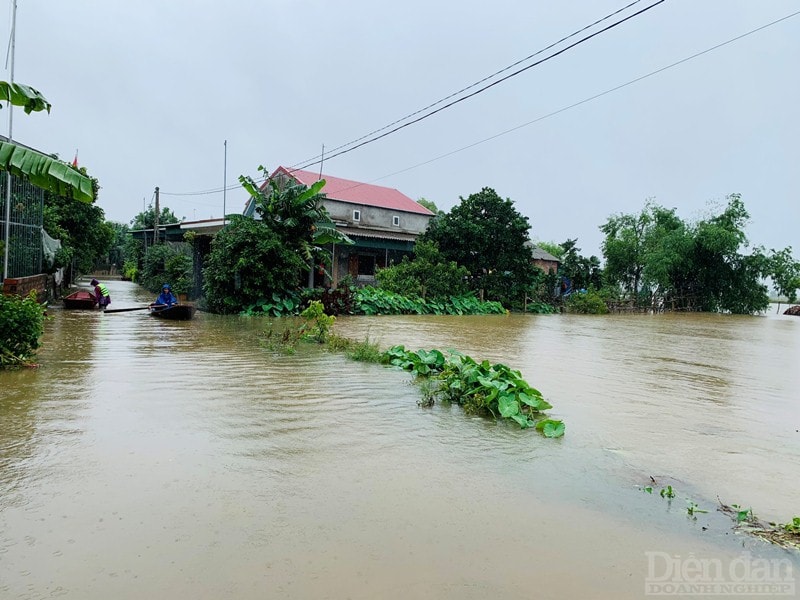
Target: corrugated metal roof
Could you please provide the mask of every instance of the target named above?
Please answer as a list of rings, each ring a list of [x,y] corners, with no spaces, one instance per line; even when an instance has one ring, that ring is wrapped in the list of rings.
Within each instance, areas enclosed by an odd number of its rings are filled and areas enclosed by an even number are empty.
[[[337,227],[337,230],[350,237],[358,237],[374,239],[384,239],[409,242],[415,242],[417,235],[409,234],[371,230],[361,230],[348,227]]]
[[[322,190],[327,198],[345,202],[425,215],[433,217],[433,213],[396,189],[348,180],[323,174],[322,178],[326,180],[326,184]],[[292,177],[301,183],[310,186],[321,178],[318,173],[302,170],[292,170],[279,166],[272,175],[282,172]]]

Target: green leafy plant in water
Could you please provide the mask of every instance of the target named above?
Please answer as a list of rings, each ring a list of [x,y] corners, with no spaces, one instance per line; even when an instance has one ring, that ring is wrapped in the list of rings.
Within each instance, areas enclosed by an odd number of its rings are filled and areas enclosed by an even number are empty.
[[[792,523],[781,524],[780,527],[784,530],[790,533],[800,535],[800,517],[793,517]]]
[[[675,497],[675,494],[671,485],[669,485],[665,488],[662,488],[660,492],[661,497],[671,499]]]
[[[388,290],[367,286],[354,291],[354,312],[367,315],[421,314],[454,315],[461,315],[506,314],[506,310],[499,302],[487,301],[481,301],[472,295],[455,296],[426,299],[415,296],[404,296]]]
[[[409,351],[402,346],[395,346],[386,351],[385,360],[390,364],[412,372],[419,377],[434,379],[438,384],[429,397],[460,404],[467,413],[491,415],[496,418],[500,417],[512,419],[524,429],[533,426],[545,436],[554,438],[564,436],[565,426],[561,420],[541,419],[543,411],[552,408],[539,391],[528,384],[522,377],[520,372],[500,363],[494,365],[485,360],[479,363],[470,357],[452,350],[447,356],[438,349],[429,350]]]
[[[246,307],[242,314],[249,316],[255,316],[266,315],[272,317],[283,317],[297,315],[304,302],[303,297],[297,293],[289,293],[285,295],[280,295],[277,293],[273,293],[271,299],[261,298],[256,302]]]
[[[318,343],[324,343],[336,318],[325,314],[323,304],[319,301],[312,301],[306,309],[301,312],[300,316],[303,322],[300,328],[300,333],[302,338],[310,341],[314,341]]]
[[[707,513],[707,510],[700,509],[696,503],[692,501],[688,501],[687,512],[688,515],[696,518],[696,514],[701,513]]]
[[[642,490],[642,491],[647,493],[652,494],[653,490],[652,486],[647,486],[640,489]]]
[[[731,504],[731,508],[735,509],[737,523],[741,523],[747,521],[755,521],[755,516],[751,508],[745,509],[737,504]]]
[[[347,352],[348,357],[359,362],[378,363],[382,363],[384,360],[383,353],[377,344],[370,341],[368,336],[364,341],[352,343]]]
[[[268,349],[272,351],[278,351],[287,354],[294,354],[301,337],[299,321],[295,320],[281,320],[279,325],[274,322],[270,322],[264,333],[261,343]]]

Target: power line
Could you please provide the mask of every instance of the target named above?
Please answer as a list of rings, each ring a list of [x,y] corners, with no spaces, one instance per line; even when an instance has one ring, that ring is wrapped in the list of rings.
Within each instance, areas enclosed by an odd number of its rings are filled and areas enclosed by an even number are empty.
[[[420,167],[437,161],[490,141],[580,106],[646,79],[716,50],[796,16],[800,15],[800,10],[713,46],[641,76],[549,113],[491,136],[414,165],[351,187],[342,189],[352,189],[366,184],[370,184]]]
[[[645,12],[666,1],[667,0],[659,0],[653,4],[603,28],[598,31],[588,35],[562,49],[557,51],[550,55],[516,71],[471,93],[410,121],[348,148],[327,156],[328,160],[347,153],[365,145],[383,138],[404,128],[414,124],[483,92],[492,87],[543,63],[548,61],[589,40],[616,27],[625,22]],[[320,161],[312,161],[292,170],[304,169],[317,164]]]
[[[574,32],[524,58],[519,60],[488,76],[422,108],[350,142],[333,148],[328,152],[334,152],[352,145],[417,115],[467,91],[539,55],[593,27],[611,18],[644,0],[636,0],[629,4]],[[290,170],[298,165],[323,157],[319,154],[299,162],[289,168]]]
[[[399,130],[418,122],[482,92],[504,81],[553,58],[590,39],[615,27],[645,12],[666,1],[660,0],[588,36],[545,58],[506,76],[442,107],[388,131],[386,130],[447,101],[537,56],[634,6],[644,0],[635,0],[627,5],[570,34],[524,58],[519,60],[480,80],[429,105],[359,138],[332,149],[333,154],[327,154],[326,159],[334,158],[394,133]],[[227,187],[215,188],[193,192],[161,192],[162,195],[179,196],[194,196],[214,194],[229,190],[238,189],[238,185]],[[289,167],[289,172],[313,166],[321,163],[321,155],[318,155]],[[371,139],[366,139],[381,132],[386,132]],[[263,183],[264,178],[256,183]]]

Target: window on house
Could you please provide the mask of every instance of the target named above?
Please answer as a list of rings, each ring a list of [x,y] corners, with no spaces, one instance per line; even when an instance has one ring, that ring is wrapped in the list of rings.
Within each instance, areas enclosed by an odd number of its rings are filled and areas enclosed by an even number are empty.
[[[392,217],[392,220],[393,226],[399,226],[400,224],[400,217],[395,215],[395,216]]]
[[[361,211],[359,210],[353,210],[353,221],[356,222],[360,222],[361,218]]]

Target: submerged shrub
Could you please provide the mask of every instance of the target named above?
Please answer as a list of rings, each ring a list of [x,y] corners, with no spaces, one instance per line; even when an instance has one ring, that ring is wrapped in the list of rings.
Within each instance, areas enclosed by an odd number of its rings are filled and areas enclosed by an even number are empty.
[[[38,303],[35,292],[31,292],[28,296],[24,297],[13,295],[0,295],[0,367],[16,366],[23,365],[34,356],[40,345],[40,338],[43,332],[45,316],[45,308]]]
[[[604,300],[600,294],[592,289],[588,291],[582,291],[571,294],[566,302],[566,305],[569,312],[588,314],[605,314],[609,312],[608,308]]]

